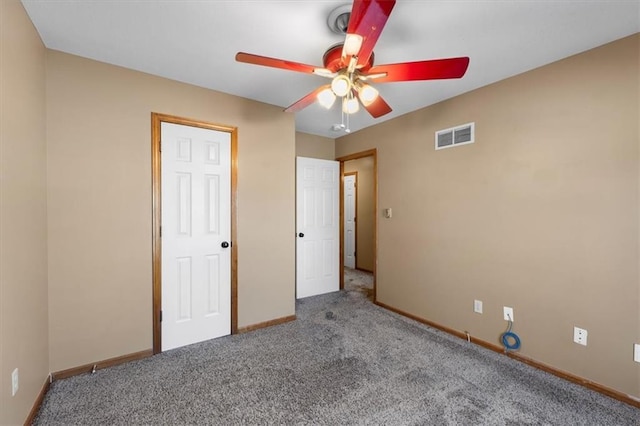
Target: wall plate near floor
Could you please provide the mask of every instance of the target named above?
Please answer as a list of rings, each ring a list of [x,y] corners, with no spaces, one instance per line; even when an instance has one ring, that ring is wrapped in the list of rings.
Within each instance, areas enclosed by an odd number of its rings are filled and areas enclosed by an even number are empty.
[[[483,302],[480,300],[474,300],[474,312],[477,313],[482,314],[483,312]]]

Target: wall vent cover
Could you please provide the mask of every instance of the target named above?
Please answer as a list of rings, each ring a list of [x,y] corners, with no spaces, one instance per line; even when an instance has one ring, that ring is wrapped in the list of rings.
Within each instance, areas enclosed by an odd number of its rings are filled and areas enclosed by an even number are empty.
[[[435,150],[449,148],[455,146],[469,144],[474,142],[474,135],[475,123],[468,123],[466,124],[442,130],[436,131],[435,136]]]

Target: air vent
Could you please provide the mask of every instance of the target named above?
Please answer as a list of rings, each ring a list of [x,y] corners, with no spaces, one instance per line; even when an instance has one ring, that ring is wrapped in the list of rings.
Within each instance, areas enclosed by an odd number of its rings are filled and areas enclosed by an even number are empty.
[[[469,144],[474,142],[474,131],[475,123],[468,123],[463,125],[438,131],[435,134],[435,150],[461,145]]]

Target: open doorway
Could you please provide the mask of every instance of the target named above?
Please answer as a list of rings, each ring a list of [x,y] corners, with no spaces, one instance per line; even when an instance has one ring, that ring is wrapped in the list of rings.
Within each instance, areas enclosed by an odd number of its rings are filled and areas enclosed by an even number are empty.
[[[375,149],[338,158],[340,165],[341,184],[340,191],[340,268],[342,272],[340,284],[341,289],[361,291],[372,301],[376,301],[375,293],[377,254],[377,153]]]

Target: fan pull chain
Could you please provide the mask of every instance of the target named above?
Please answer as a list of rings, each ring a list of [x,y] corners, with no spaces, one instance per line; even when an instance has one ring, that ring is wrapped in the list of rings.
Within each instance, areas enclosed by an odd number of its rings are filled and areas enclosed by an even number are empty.
[[[349,119],[350,114],[347,114],[347,122],[346,124],[345,133],[350,133],[350,123],[349,125],[350,117]]]

